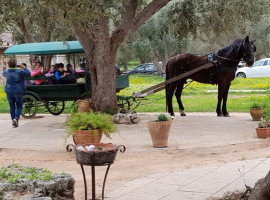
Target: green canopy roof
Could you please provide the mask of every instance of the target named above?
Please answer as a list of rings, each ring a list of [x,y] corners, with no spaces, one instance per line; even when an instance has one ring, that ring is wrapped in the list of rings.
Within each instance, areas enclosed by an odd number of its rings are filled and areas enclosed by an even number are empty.
[[[11,47],[10,47],[4,51],[4,55],[26,55],[24,54],[31,55],[50,55],[61,54],[80,53],[84,53],[84,51],[81,45],[78,41],[68,41],[62,42],[64,41],[60,41],[56,42],[50,42],[32,43],[28,43],[15,45]]]

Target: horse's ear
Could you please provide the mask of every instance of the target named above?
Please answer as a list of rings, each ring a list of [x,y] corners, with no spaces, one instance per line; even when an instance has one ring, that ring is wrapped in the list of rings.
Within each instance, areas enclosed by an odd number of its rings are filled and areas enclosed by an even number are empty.
[[[249,36],[248,35],[245,39],[245,43],[246,41],[248,44],[249,40]]]
[[[253,53],[254,52],[256,52],[256,46],[254,45]]]

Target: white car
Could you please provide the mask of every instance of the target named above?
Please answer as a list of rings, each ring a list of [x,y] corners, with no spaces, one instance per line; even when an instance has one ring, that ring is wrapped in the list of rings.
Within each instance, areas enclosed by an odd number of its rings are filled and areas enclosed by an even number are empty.
[[[270,58],[266,58],[255,62],[251,67],[241,67],[237,69],[236,73],[236,77],[247,78],[267,77],[270,77]]]

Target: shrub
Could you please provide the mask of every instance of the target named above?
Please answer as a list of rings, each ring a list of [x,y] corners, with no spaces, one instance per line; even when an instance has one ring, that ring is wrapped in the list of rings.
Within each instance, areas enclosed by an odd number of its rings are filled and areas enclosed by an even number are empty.
[[[170,119],[164,114],[159,114],[158,116],[158,120],[156,121],[169,121]]]

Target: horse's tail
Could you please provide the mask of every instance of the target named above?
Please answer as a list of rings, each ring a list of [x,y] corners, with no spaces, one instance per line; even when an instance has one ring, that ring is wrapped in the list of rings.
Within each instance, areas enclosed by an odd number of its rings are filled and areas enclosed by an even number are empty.
[[[166,112],[168,112],[168,103],[167,99],[168,87],[169,87],[167,83],[165,86],[165,90],[166,102]],[[169,75],[168,70],[168,66],[170,61],[168,61],[166,65],[165,74],[166,72],[166,81],[170,78]]]

